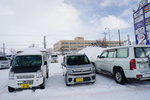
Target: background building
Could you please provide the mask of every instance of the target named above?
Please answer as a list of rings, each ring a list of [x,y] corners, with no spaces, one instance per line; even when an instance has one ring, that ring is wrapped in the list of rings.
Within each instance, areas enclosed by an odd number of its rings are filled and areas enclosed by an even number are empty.
[[[78,51],[88,46],[91,46],[93,42],[94,43],[97,41],[91,40],[84,40],[84,38],[82,37],[77,37],[75,38],[73,39],[75,40],[62,40],[58,41],[55,45],[54,43],[54,51],[58,51],[62,52],[62,51],[66,52],[73,51]]]
[[[107,41],[90,40],[84,40],[84,37],[77,37],[75,38],[73,39],[75,40],[61,40],[56,43],[55,43],[53,47],[55,52],[59,52],[58,51],[63,53],[64,51],[64,53],[69,52],[71,52],[76,51],[74,52],[81,50],[86,47],[89,46],[93,46],[108,47],[113,47],[123,45],[123,41],[122,43],[121,41],[119,45],[119,41],[110,41],[110,43]]]

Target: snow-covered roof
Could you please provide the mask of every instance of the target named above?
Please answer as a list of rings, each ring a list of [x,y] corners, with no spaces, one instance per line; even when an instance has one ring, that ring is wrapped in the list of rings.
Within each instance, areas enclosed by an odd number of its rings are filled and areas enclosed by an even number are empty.
[[[27,49],[19,50],[17,55],[42,55],[42,53],[48,51],[46,49],[42,48],[25,48]]]

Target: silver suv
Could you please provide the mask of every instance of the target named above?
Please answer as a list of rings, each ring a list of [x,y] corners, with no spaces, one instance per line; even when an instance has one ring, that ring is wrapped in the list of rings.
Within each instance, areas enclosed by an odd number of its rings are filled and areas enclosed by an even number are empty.
[[[65,77],[66,86],[73,85],[71,84],[86,83],[94,83],[96,79],[95,68],[91,62],[89,61],[88,57],[84,54],[72,54],[64,56],[62,65],[63,67],[63,74]]]

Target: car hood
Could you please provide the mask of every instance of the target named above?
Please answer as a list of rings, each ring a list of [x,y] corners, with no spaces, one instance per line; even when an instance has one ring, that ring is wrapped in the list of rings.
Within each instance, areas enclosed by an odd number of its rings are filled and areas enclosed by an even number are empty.
[[[90,68],[94,66],[91,64],[86,64],[84,65],[67,65],[68,70],[69,69],[74,68],[72,69],[77,68]]]
[[[39,70],[41,70],[41,66],[36,66],[38,67],[33,67],[32,68],[30,67],[31,68],[27,67],[17,68],[13,67],[9,70],[15,73],[23,73],[36,72]]]

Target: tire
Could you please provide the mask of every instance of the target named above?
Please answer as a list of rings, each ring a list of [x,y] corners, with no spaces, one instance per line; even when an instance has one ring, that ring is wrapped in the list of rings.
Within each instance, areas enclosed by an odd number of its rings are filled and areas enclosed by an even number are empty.
[[[40,89],[45,89],[45,79],[43,79],[43,83],[40,85]]]
[[[118,70],[115,70],[114,74],[114,78],[117,83],[121,84],[125,84],[126,82],[126,78],[123,71],[120,69],[116,69]]]
[[[67,81],[67,75],[65,75],[65,82],[66,86],[70,86]]]
[[[14,92],[16,90],[13,88],[8,86],[8,91],[10,92]]]

